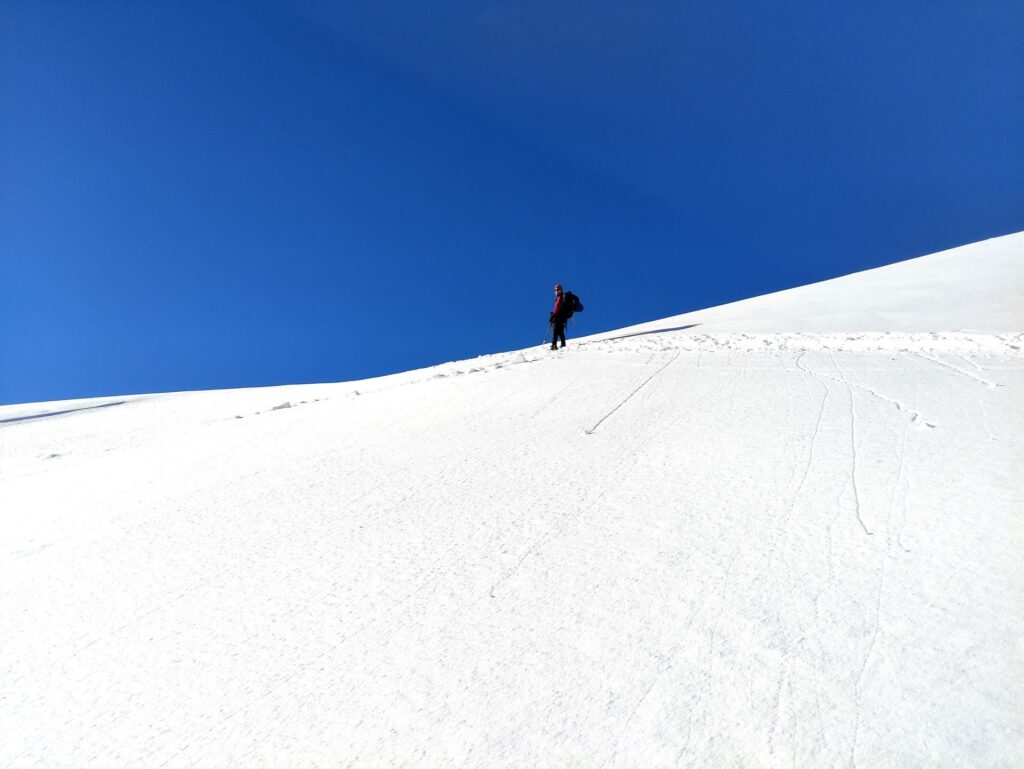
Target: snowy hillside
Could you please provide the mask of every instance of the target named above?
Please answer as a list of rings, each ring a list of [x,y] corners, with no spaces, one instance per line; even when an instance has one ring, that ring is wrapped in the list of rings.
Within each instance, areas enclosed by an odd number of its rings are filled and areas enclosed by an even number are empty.
[[[1024,330],[1024,233],[1018,233],[823,282],[638,326],[623,331],[646,330],[650,327],[699,324],[704,333],[808,332],[812,334],[858,332],[879,332],[883,333],[948,331],[1002,333]]]
[[[128,397],[0,407],[0,623],[1,627],[0,764],[5,767],[711,767],[1012,767],[1024,763],[1024,491],[1020,471],[1024,458],[1024,233],[831,281],[580,340],[556,354],[539,347],[354,383]]]

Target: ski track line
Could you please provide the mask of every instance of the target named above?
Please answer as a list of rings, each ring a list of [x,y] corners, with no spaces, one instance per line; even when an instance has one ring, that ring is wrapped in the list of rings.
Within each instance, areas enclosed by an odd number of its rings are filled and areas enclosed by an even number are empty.
[[[957,353],[957,357],[958,357],[977,371],[984,371],[985,369],[981,366],[976,363],[972,360],[964,353]]]
[[[910,425],[906,424],[900,438],[898,451],[899,469],[890,494],[889,504],[885,519],[886,549],[882,559],[880,574],[874,609],[874,625],[869,644],[854,684],[855,712],[854,728],[850,756],[850,766],[857,767],[856,753],[862,720],[862,711],[861,702],[863,681],[881,630],[881,609],[889,562],[892,557],[893,538],[890,524],[897,491],[903,483],[906,466],[904,459]],[[902,527],[896,538],[902,533]]]
[[[679,643],[671,645],[664,653],[656,653],[659,663],[650,684],[646,686],[626,717],[614,741],[615,747],[601,765],[602,769],[619,755],[619,747],[637,713],[666,674],[673,670],[675,660],[682,648]],[[692,628],[694,621],[701,612],[710,607],[713,598],[711,590],[705,592],[704,598],[694,609],[686,623],[687,628]],[[691,403],[685,412],[673,420],[673,424],[691,412],[711,395],[721,389],[719,385],[713,385]],[[713,667],[713,654],[716,632],[725,611],[720,609],[715,616],[714,627],[710,630],[708,659],[709,665]],[[720,580],[729,581],[736,563],[740,555],[740,547],[735,548]],[[687,719],[687,735],[685,743],[678,753],[677,766],[688,750],[693,728],[693,713]],[[713,674],[710,669],[705,672],[702,682],[706,689],[710,684]],[[733,394],[740,372],[736,372],[731,380]],[[674,358],[661,368],[663,369],[673,362]],[[707,714],[703,714],[705,725],[707,720]],[[749,525],[749,514],[745,525]]]
[[[835,510],[825,527],[825,531],[828,541],[826,552],[826,560],[828,567],[828,572],[824,585],[817,592],[814,599],[814,606],[815,620],[821,622],[820,602],[827,586],[834,584],[836,581],[834,551],[834,544],[833,529],[841,513],[842,491],[836,494],[833,504]]]
[[[992,432],[988,424],[987,413],[984,403],[977,393],[972,393],[978,405],[980,411],[982,427],[990,442],[996,442],[998,440]]]
[[[621,742],[637,712],[666,673],[673,669],[675,659],[682,647],[680,643],[671,645],[664,654],[654,653],[661,663],[658,668],[651,683],[647,686],[630,711],[616,737],[613,750],[601,765],[602,769],[618,755]],[[705,689],[709,688],[712,676],[714,636],[724,611],[720,609],[715,616],[714,627],[710,628],[708,657],[709,669],[705,671],[701,682]],[[725,590],[721,596],[714,596],[711,589],[703,591],[703,598],[693,610],[685,624],[687,629],[692,629],[696,619],[706,609],[711,610],[711,603],[716,598],[724,598]],[[733,551],[729,561],[717,583],[727,583],[731,579],[733,568],[740,555],[740,549],[738,545]],[[679,753],[679,761],[689,748],[694,716],[692,711],[688,714],[687,727],[687,738]],[[703,713],[703,719],[706,726],[707,714]]]
[[[906,547],[902,541],[902,537],[907,525],[907,499],[910,495],[910,489],[911,483],[909,475],[901,475],[903,482],[903,493],[901,499],[902,519],[902,523],[897,534],[897,544],[905,554],[913,551]],[[901,450],[900,465],[905,465],[906,442],[905,440]],[[914,387],[913,402],[916,407],[918,398],[918,385],[915,379]]]
[[[807,461],[800,481],[794,495],[787,517],[787,537],[797,499],[804,486],[813,462],[815,445],[819,435],[822,420],[829,394],[828,387],[812,372],[802,366],[801,359],[807,352],[803,352],[796,360],[796,366],[814,378],[823,389],[822,398],[816,422],[810,443]]]
[[[678,646],[671,649],[668,656],[657,655],[661,664],[660,668],[646,689],[633,707],[629,715],[625,720],[614,742],[615,747],[601,764],[601,769],[607,766],[619,753],[619,745],[634,717],[665,674],[672,669],[672,660],[678,650]]]
[[[619,747],[628,730],[629,726],[643,704],[665,675],[674,668],[674,662],[682,647],[681,643],[677,643],[670,646],[665,654],[655,653],[660,663],[651,683],[646,687],[626,718],[614,741],[614,749],[601,765],[602,769],[619,754]],[[694,622],[704,609],[708,608],[712,600],[712,592],[708,590],[701,601],[693,610],[686,622],[687,629],[692,629]],[[687,722],[687,738],[678,755],[677,765],[688,750],[693,724],[693,715],[690,711]],[[737,549],[733,554],[725,572],[724,579],[728,580],[739,554]],[[712,674],[706,671],[703,682],[706,688]],[[721,612],[717,616],[720,623]]]
[[[677,351],[675,355],[666,363],[648,377],[630,393],[617,405],[601,418],[590,428],[584,430],[584,434],[588,435],[593,434],[602,423],[611,416],[641,390],[646,384],[663,371],[679,357],[680,353]]]
[[[1002,387],[1002,384],[977,376],[957,366],[945,362],[937,358],[934,358],[921,352],[912,352],[912,354],[938,365],[951,370],[963,376],[990,387]]]
[[[922,419],[923,423],[930,428],[936,428],[936,423],[924,419],[924,415],[918,411],[907,407],[900,401],[882,394],[870,387],[849,380],[844,373],[840,371],[838,366],[835,362],[833,353],[829,350],[829,354],[837,371],[841,374],[842,378],[835,377],[825,372],[816,372],[821,375],[828,378],[845,385],[849,388],[856,388],[864,391],[885,402],[893,405],[900,411],[908,414],[912,422]]]
[[[848,387],[850,402],[850,431],[852,458],[851,480],[854,497],[855,512],[858,521],[866,534],[873,535],[874,532],[869,529],[862,518],[860,496],[857,481],[857,470],[856,421],[855,402],[852,384],[847,379],[835,360],[834,355],[830,352],[829,354],[833,364],[843,381]]]
[[[957,380],[952,383],[962,392],[968,393],[974,400],[977,404],[981,418],[981,425],[989,441],[994,442],[998,440],[992,432],[989,426],[987,416],[987,410],[981,397],[975,389],[964,383]],[[930,371],[931,367],[925,367],[920,363],[911,359],[911,362],[920,367]]]
[[[630,455],[631,464],[629,470],[623,471],[618,481],[613,488],[611,484],[606,484],[604,490],[574,518],[563,518],[561,524],[555,526],[548,532],[538,537],[521,557],[516,564],[508,569],[492,584],[487,593],[490,598],[496,598],[495,591],[518,572],[529,557],[539,551],[543,546],[564,534],[572,523],[579,524],[585,515],[592,511],[616,488],[625,480],[636,466],[637,460],[635,454]],[[617,473],[625,465],[625,461],[620,461],[615,469]]]
[[[802,365],[801,361],[808,351],[803,351],[796,357],[795,366],[809,375],[822,389],[822,396],[803,471],[792,497],[786,516],[783,538],[786,543],[790,540],[793,514],[814,462],[814,452],[829,394],[828,386]],[[776,737],[778,733],[782,704],[782,695],[791,675],[792,658],[789,650],[790,640],[780,617],[780,625],[786,638],[785,668],[777,690],[774,705],[774,716],[769,738],[769,755],[774,757]],[[797,646],[807,634],[795,600],[789,598],[789,606],[798,627],[800,638],[796,642]],[[766,577],[769,581],[774,573],[775,538],[773,538]],[[790,580],[793,580],[792,567],[784,555],[780,558],[786,567]],[[783,596],[789,593],[785,590]]]
[[[526,559],[532,555],[553,538],[556,532],[549,532],[536,540],[523,554],[516,563],[503,574],[493,583],[488,591],[489,598],[496,598],[495,591],[519,571]]]
[[[730,597],[735,596],[736,590],[730,590],[730,583],[735,565],[743,549],[741,544],[737,542],[724,573],[716,583],[723,587],[715,596],[710,589],[705,591],[705,599],[695,611],[686,627],[692,627],[693,620],[706,605],[715,615],[704,624],[707,628],[707,642],[703,674],[700,681],[701,693],[697,698],[700,703],[709,696],[714,679],[715,655],[715,640],[724,615],[730,607],[719,605],[716,611],[710,607],[713,598],[721,604],[727,604]],[[709,721],[713,717],[704,706],[699,714],[701,723],[705,731],[711,731]],[[692,729],[693,717],[691,713],[688,728]],[[745,525],[749,525],[750,514],[748,514]]]
[[[989,426],[987,416],[987,411],[981,398],[977,393],[960,384],[958,379],[955,383],[961,391],[970,393],[978,405],[981,417],[981,422],[983,430],[991,442],[999,441],[992,432]],[[931,368],[912,358],[905,356],[911,363],[930,372]],[[942,364],[942,361],[937,361],[918,354],[918,357],[922,357],[929,361]],[[960,372],[966,374],[968,377],[977,381],[986,381],[970,375],[965,372]],[[1000,383],[993,386],[1003,386]],[[949,368],[957,369],[950,366]]]
[[[531,419],[535,418],[552,404],[581,379],[583,377],[576,377],[568,384],[554,395],[543,405],[535,412],[531,415]]]

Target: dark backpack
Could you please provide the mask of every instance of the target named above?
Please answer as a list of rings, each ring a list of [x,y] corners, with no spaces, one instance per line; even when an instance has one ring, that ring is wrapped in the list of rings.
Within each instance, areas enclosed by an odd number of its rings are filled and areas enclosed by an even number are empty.
[[[563,306],[566,308],[564,312],[564,318],[567,320],[571,318],[575,313],[582,312],[584,308],[578,296],[577,296],[571,292],[565,292],[563,299]]]

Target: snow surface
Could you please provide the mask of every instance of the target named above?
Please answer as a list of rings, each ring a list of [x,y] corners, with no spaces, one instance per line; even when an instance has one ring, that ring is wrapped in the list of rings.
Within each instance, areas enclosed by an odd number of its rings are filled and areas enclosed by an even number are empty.
[[[557,354],[538,347],[361,382],[111,398],[0,407],[0,672],[0,767],[713,767],[1018,767],[1024,764],[1024,487],[1020,473],[1024,456],[1024,233],[819,284],[579,340]]]

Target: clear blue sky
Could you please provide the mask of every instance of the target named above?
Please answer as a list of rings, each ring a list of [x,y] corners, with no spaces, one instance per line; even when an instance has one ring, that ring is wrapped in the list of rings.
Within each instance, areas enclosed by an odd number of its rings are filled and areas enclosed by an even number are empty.
[[[1024,2],[941,2],[601,2],[572,0],[512,2],[52,2],[29,0],[0,6],[0,402],[352,379],[541,342],[556,280],[579,293],[588,307],[569,338],[828,278],[1024,228]]]

